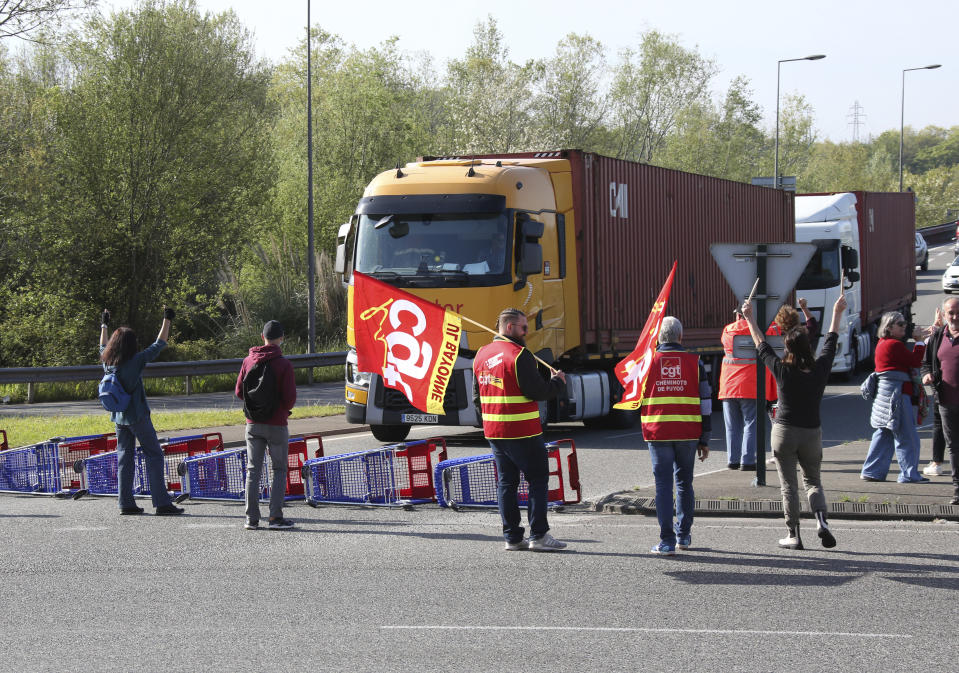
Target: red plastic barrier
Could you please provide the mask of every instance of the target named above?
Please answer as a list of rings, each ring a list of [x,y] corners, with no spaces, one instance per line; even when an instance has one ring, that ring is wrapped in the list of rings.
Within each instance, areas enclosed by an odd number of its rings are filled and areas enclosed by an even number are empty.
[[[301,471],[303,465],[309,457],[324,457],[324,451],[321,434],[309,434],[289,438],[289,445],[286,496],[306,496]],[[315,441],[314,456],[308,456],[310,443]]]
[[[116,450],[116,433],[105,433],[105,434],[61,441],[58,442],[59,467],[61,476],[61,488],[65,490],[78,491],[83,488],[82,477],[73,469],[76,463],[92,456]]]
[[[399,488],[400,498],[410,500],[436,500],[433,477],[434,453],[436,453],[435,464],[447,459],[447,450],[445,439],[438,437],[433,437],[420,442],[407,443],[396,451],[396,471],[401,474],[405,466],[408,478],[405,482],[409,486]],[[397,483],[404,483],[403,477],[398,476]],[[405,458],[405,464],[399,461]]]
[[[163,451],[168,490],[179,493],[182,489],[177,467],[185,458],[221,450],[223,449],[223,441],[221,433],[205,433],[207,434],[171,438],[160,443]]]

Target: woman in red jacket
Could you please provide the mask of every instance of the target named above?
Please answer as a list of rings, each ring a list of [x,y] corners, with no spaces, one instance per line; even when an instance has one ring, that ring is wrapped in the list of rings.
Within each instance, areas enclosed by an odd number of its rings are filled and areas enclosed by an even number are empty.
[[[899,483],[928,482],[918,471],[919,457],[919,438],[916,426],[916,413],[911,399],[920,392],[914,389],[911,380],[911,370],[921,366],[925,347],[920,329],[916,326],[911,337],[917,342],[911,350],[905,343],[907,336],[907,321],[900,312],[890,312],[883,315],[879,328],[880,339],[875,351],[875,371],[883,378],[883,373],[890,373],[886,378],[901,380],[901,410],[897,415],[900,423],[895,430],[885,427],[876,427],[861,473],[861,479],[868,481],[885,481],[890,467],[892,456],[894,451],[900,467]]]

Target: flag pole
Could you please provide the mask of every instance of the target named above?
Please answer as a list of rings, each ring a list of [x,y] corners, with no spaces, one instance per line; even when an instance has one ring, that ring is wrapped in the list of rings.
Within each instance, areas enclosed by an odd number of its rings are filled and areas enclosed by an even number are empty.
[[[478,322],[468,318],[460,314],[456,314],[460,319],[480,328],[496,336],[500,336],[515,342],[507,336],[500,333]],[[530,351],[536,361],[547,367],[553,374],[560,372]]]

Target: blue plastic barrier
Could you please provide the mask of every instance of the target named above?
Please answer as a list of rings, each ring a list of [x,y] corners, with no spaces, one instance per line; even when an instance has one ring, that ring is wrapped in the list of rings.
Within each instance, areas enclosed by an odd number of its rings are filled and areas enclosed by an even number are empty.
[[[435,452],[442,461],[446,455],[445,441],[441,438],[431,438],[426,440],[390,445],[374,449],[312,459],[303,464],[302,474],[308,504],[315,507],[319,504],[346,504],[388,506],[402,506],[435,501],[435,490],[432,481],[432,459]]]
[[[6,492],[56,495],[61,492],[61,476],[58,446],[56,442],[48,441],[33,445],[0,451],[0,491]]]
[[[437,464],[434,474],[437,501],[440,506],[453,508],[468,507],[490,508],[497,507],[497,473],[493,454],[480,455],[443,461]],[[548,495],[549,505],[553,507],[580,502],[581,494],[575,445],[570,438],[546,444],[550,475]],[[521,476],[518,492],[518,497],[521,505],[528,502],[528,482]],[[565,478],[560,448],[565,445],[570,446],[565,461]]]

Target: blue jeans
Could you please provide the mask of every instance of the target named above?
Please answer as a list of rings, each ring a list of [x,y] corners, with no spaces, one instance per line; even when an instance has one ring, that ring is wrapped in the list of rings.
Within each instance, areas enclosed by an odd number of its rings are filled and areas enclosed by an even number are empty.
[[[893,452],[895,452],[901,473],[898,479],[900,483],[920,481],[921,476],[918,470],[920,441],[915,424],[916,417],[914,409],[908,396],[902,395],[901,425],[897,435],[887,428],[877,428],[873,434],[870,446],[860,475],[874,479],[885,480],[890,468]]]
[[[289,440],[289,427],[256,423],[249,423],[246,427],[247,467],[247,479],[245,497],[247,519],[258,522],[260,518],[259,500],[261,475],[264,468],[266,451],[269,451],[273,474],[270,490],[269,519],[282,519],[287,483]]]
[[[529,493],[527,513],[531,539],[538,539],[545,535],[549,529],[547,518],[548,478],[548,458],[543,435],[519,439],[488,439],[493,452],[498,475],[498,504],[502,522],[504,539],[509,543],[521,542],[524,534],[518,500],[518,489],[521,471],[529,484]]]
[[[657,517],[660,527],[660,540],[675,545],[677,535],[689,535],[692,527],[694,507],[693,474],[697,450],[697,441],[659,442],[648,442],[656,489],[655,501]],[[673,524],[674,501],[673,494],[674,477],[676,489],[677,499],[675,505],[677,524]]]
[[[167,483],[165,478],[163,454],[150,415],[130,425],[116,424],[118,476],[118,502],[120,508],[136,507],[133,491],[133,485],[135,473],[135,444],[138,439],[144,456],[151,497],[154,507],[160,507],[171,503],[172,499],[167,490]]]
[[[757,406],[755,400],[749,399],[730,398],[722,400],[727,450],[727,464],[737,464],[752,465],[756,463],[756,450]]]

